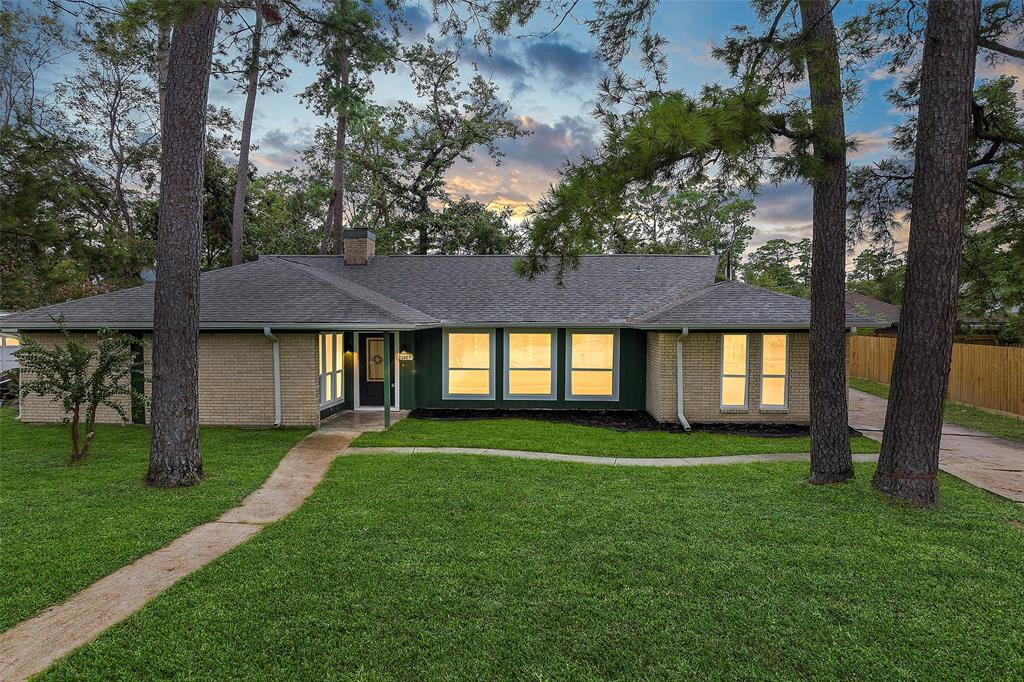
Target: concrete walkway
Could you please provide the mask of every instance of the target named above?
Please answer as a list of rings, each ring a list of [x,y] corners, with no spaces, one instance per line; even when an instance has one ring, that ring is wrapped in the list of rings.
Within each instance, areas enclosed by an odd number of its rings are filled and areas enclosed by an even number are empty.
[[[523,459],[621,466],[668,467],[690,467],[694,466],[795,461],[809,461],[809,453],[786,453],[675,458],[649,458],[609,457],[498,449],[466,448],[406,447],[350,447],[342,454],[346,455],[369,454],[407,454],[438,453],[482,455]],[[877,454],[855,454],[852,460],[856,462],[873,462],[877,460]]]
[[[335,429],[313,432],[290,450],[264,484],[237,507],[227,512],[217,520],[197,527],[163,548],[145,556],[94,583],[65,602],[54,606],[0,634],[0,680],[23,680],[45,669],[58,659],[139,610],[150,600],[189,574],[209,563],[299,507],[321,481],[333,461],[359,432],[343,430],[347,424],[335,424]],[[372,423],[360,424],[365,431],[380,427]]]
[[[1024,446],[961,426],[944,423],[941,437],[939,465],[941,469],[972,484],[1019,503],[1024,503]],[[874,440],[881,441],[887,404],[887,400],[853,389],[849,389],[849,413],[850,425]]]

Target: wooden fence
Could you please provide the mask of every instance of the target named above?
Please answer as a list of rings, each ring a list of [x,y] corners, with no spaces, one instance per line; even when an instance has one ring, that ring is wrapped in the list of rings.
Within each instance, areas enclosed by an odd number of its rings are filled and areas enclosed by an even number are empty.
[[[947,394],[949,399],[1024,418],[1024,347],[1002,347],[954,343]],[[897,339],[890,337],[863,336],[850,336],[849,349],[849,375],[889,385]]]

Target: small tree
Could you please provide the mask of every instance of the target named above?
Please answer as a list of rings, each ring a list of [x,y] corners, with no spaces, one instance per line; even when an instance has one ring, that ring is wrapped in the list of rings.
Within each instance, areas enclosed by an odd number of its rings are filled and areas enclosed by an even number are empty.
[[[130,376],[133,362],[132,338],[104,329],[98,331],[98,342],[95,349],[89,348],[75,340],[65,327],[62,319],[57,319],[65,342],[49,348],[30,338],[24,338],[21,348],[15,353],[21,365],[21,384],[19,392],[22,399],[31,392],[60,404],[70,418],[71,440],[70,463],[77,463],[85,459],[94,434],[93,428],[98,407],[103,404],[118,414],[127,423],[130,415],[118,398],[126,395],[139,398],[131,386]],[[81,437],[80,426],[84,410],[85,438]]]

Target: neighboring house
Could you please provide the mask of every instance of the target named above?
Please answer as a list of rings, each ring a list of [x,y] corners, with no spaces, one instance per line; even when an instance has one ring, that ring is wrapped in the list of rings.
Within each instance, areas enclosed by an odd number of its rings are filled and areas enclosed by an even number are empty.
[[[895,336],[899,320],[899,307],[855,291],[847,291],[845,300],[847,314],[866,317],[885,324],[876,329],[875,333],[879,335]]]
[[[20,340],[15,336],[7,334],[0,334],[0,374],[12,369],[18,369],[19,363],[14,354],[20,347]],[[0,326],[2,326],[2,319],[10,313],[4,312],[0,312]],[[0,382],[6,382],[6,378],[0,375]]]
[[[735,282],[714,283],[718,259],[708,256],[632,255],[583,256],[579,270],[567,272],[561,288],[549,274],[531,282],[513,273],[514,256],[374,256],[374,235],[367,230],[348,230],[344,256],[265,256],[246,264],[203,273],[201,283],[199,370],[200,420],[207,424],[264,425],[316,425],[322,417],[342,409],[381,409],[387,392],[393,408],[645,409],[663,423],[805,423],[809,421],[808,360],[809,301]],[[139,287],[11,315],[2,325],[47,343],[59,340],[52,315],[63,315],[67,327],[88,340],[103,326],[151,338],[154,284]],[[25,421],[57,421],[63,417],[51,402],[31,396],[23,402]],[[140,344],[136,381],[149,372],[150,344]],[[848,326],[876,326],[877,321],[849,314]],[[384,362],[392,362],[391,387],[384,391]]]

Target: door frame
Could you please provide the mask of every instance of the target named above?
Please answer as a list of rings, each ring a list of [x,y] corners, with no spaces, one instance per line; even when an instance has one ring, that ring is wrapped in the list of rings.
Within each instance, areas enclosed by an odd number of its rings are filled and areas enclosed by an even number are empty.
[[[360,345],[359,340],[360,334],[368,334],[373,335],[392,334],[392,344],[391,349],[394,360],[394,367],[392,371],[395,383],[394,398],[391,409],[396,411],[400,409],[400,364],[397,355],[399,332],[394,331],[390,332],[386,331],[378,332],[365,331],[353,333],[354,344],[353,349],[353,374],[354,378],[353,393],[353,409],[363,411],[383,411],[385,406],[361,406],[359,401],[360,395],[359,387],[361,362],[359,353]]]

